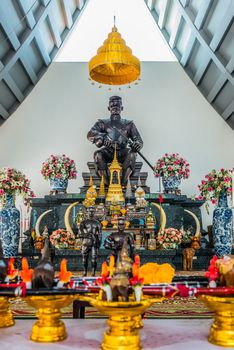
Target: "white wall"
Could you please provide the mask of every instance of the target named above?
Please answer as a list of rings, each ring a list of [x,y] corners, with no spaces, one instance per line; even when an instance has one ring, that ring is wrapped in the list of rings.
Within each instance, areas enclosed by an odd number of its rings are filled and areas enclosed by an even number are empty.
[[[153,164],[164,152],[177,152],[191,163],[191,178],[183,181],[181,187],[183,193],[189,195],[198,194],[197,185],[207,172],[214,168],[232,168],[234,164],[233,154],[234,146],[234,132],[207,102],[176,62],[142,63],[142,80],[139,85],[131,88],[123,87],[120,91],[115,89],[110,91],[105,87],[92,86],[88,78],[87,63],[53,63],[40,81],[28,97],[11,117],[0,128],[0,166],[10,166],[18,168],[31,178],[32,187],[38,197],[49,193],[49,183],[42,178],[40,171],[42,162],[52,153],[58,154],[65,153],[76,161],[78,168],[78,179],[69,181],[68,192],[79,192],[79,188],[83,183],[81,173],[87,170],[86,162],[91,160],[95,147],[86,138],[87,132],[98,118],[109,118],[109,113],[107,109],[109,96],[116,94],[122,96],[124,108],[122,116],[135,121],[144,141],[143,153]],[[149,179],[148,183],[152,192],[158,191],[157,181],[151,173],[151,169],[145,164],[144,169],[149,172]],[[210,217],[204,216],[205,225],[211,221]]]

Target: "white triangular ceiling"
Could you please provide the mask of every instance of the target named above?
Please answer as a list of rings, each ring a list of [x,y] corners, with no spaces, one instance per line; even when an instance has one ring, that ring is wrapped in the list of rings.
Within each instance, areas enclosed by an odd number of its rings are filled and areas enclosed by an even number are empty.
[[[95,12],[95,19],[99,21],[97,25],[90,19],[91,39],[87,39],[89,34],[80,32],[80,39],[75,43],[78,51],[82,52],[82,60],[88,60],[88,54],[84,48],[93,47],[93,55],[102,43],[113,24],[113,14],[117,17],[117,25],[123,37],[132,49],[134,54],[142,60],[152,60],[146,54],[146,46],[150,47],[155,54],[155,59],[161,60],[162,47],[166,48],[165,43],[160,37],[161,44],[154,39],[156,31],[155,27],[146,31],[145,10],[142,5],[147,5],[152,17],[183,68],[207,100],[234,130],[234,0],[147,0],[108,0],[109,15],[103,20],[103,14],[100,7],[104,0],[42,0],[17,0],[0,2],[0,125],[9,117],[36,84],[51,63],[73,25],[77,21],[77,33],[82,21],[80,14],[84,11],[91,12],[93,6],[97,6]],[[142,6],[141,15],[138,20],[136,15],[138,6]],[[69,46],[68,41],[59,59],[65,54]],[[122,21],[120,11],[122,6],[126,17]],[[95,35],[101,31],[102,37],[98,41]],[[173,59],[171,54],[167,51],[168,59]],[[129,29],[125,29],[125,23],[130,24]],[[128,3],[132,3],[129,10]]]

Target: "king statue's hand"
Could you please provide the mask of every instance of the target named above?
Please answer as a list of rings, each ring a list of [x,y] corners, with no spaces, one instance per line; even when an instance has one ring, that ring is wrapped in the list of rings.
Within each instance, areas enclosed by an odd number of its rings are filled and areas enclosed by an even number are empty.
[[[107,137],[105,137],[103,143],[105,147],[109,148],[113,145],[112,144],[111,140]]]
[[[132,150],[137,152],[141,150],[140,149],[142,148],[142,145],[139,143],[135,141],[134,141],[131,147],[132,147]]]

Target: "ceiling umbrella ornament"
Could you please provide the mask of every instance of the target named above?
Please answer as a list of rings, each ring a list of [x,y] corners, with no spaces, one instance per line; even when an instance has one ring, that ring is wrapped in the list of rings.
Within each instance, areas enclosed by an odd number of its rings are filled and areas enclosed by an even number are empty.
[[[109,33],[108,38],[104,42],[102,46],[98,49],[97,53],[89,62],[89,74],[91,79],[99,83],[109,85],[120,85],[129,84],[134,81],[138,80],[140,75],[140,62],[137,57],[132,54],[132,50],[128,47],[118,31],[117,27],[114,25],[111,32]]]

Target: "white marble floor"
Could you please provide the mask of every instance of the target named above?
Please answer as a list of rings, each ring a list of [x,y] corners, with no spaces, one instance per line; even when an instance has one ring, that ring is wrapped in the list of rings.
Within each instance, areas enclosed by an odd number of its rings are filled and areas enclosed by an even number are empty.
[[[53,343],[36,343],[29,340],[31,328],[35,320],[16,320],[15,326],[7,328],[0,329],[0,350],[67,350],[76,349],[83,350],[100,349],[100,345],[103,333],[106,328],[106,320],[102,319],[85,320],[75,319],[63,320],[66,325],[68,335],[67,339],[61,342]],[[222,347],[214,346],[207,341],[207,338],[212,320],[208,319],[198,319],[190,320],[186,319],[178,320],[167,320],[156,319],[152,320],[144,320],[144,327],[141,331],[141,337],[143,349],[148,350],[158,349],[167,350],[208,350],[223,349]]]

